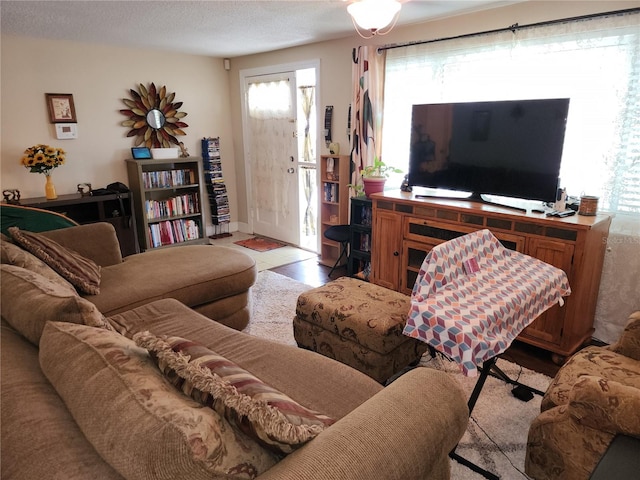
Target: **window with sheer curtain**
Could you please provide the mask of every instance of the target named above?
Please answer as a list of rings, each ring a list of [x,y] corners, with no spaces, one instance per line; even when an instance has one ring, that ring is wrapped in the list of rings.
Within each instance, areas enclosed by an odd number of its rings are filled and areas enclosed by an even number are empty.
[[[562,184],[570,195],[578,196],[584,194],[600,196],[599,209],[615,212],[640,213],[640,12],[566,22],[551,25],[388,49],[386,65],[382,158],[388,163],[408,171],[411,125],[411,109],[413,104],[464,101],[510,100],[569,97],[570,104],[560,176]]]

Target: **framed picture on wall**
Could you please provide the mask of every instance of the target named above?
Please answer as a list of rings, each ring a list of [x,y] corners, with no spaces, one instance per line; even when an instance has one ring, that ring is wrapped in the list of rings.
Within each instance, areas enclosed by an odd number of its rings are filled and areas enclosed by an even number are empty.
[[[50,123],[77,123],[76,113],[72,94],[67,94],[45,93],[50,119]]]

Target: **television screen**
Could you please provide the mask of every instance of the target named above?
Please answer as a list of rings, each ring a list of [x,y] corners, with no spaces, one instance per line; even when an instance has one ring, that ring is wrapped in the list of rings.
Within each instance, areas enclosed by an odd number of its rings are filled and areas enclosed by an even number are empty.
[[[556,196],[569,104],[569,98],[555,99],[478,102],[450,103],[414,105],[412,109],[412,127],[408,181],[409,185],[472,192],[472,198],[479,199],[481,194],[489,194],[533,200],[554,201]]]

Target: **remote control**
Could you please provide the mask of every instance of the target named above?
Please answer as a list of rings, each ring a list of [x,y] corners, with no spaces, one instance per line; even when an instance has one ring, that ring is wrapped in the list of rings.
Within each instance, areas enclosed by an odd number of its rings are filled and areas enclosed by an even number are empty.
[[[561,212],[555,210],[547,213],[546,216],[558,217],[561,218],[568,217],[576,214],[574,213],[577,213],[573,210],[569,209]]]
[[[557,216],[562,218],[567,217],[574,215],[575,215],[576,212],[573,210],[569,209],[558,213]]]

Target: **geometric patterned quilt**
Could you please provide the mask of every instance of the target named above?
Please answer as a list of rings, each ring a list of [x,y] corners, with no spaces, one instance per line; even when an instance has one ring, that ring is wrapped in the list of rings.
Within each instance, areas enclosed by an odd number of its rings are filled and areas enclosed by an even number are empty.
[[[478,371],[477,366],[506,350],[521,331],[546,310],[557,303],[564,304],[562,298],[571,293],[566,273],[560,269],[527,255],[505,248],[487,228],[443,243],[433,248],[424,259],[411,296],[411,306],[403,334],[424,341],[456,362],[465,376],[475,377]]]

